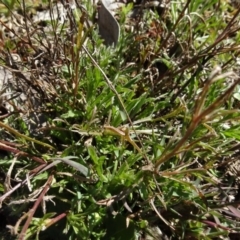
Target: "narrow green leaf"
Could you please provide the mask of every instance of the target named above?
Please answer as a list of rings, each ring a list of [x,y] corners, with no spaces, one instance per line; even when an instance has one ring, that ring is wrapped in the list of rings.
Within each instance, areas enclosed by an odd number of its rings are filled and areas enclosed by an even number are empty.
[[[88,146],[88,152],[91,158],[97,166],[98,164],[99,166],[98,157],[95,150],[93,146]]]

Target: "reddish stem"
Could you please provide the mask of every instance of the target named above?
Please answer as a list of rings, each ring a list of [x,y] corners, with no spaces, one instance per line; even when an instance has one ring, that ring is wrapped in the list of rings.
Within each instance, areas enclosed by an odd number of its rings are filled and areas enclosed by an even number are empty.
[[[50,175],[44,188],[42,192],[35,203],[34,204],[33,208],[29,210],[28,214],[28,218],[25,223],[20,234],[19,235],[18,240],[23,240],[25,239],[25,235],[28,228],[33,217],[33,216],[42,200],[45,195],[49,189],[53,179],[53,175]]]

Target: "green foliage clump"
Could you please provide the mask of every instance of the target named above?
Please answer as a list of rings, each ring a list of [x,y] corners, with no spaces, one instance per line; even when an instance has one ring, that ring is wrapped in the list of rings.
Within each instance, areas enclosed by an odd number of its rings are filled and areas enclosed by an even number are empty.
[[[7,43],[3,44],[3,54],[17,53],[23,60],[23,70],[28,69],[34,76],[36,69],[49,85],[45,87],[38,81],[29,85],[40,95],[41,108],[46,124],[36,129],[40,134],[33,134],[21,113],[13,103],[14,112],[0,121],[2,138],[0,142],[0,149],[4,151],[0,165],[1,217],[7,221],[0,229],[9,239],[10,234],[6,232],[5,225],[10,225],[11,234],[20,239],[146,239],[160,239],[166,237],[170,239],[219,239],[239,232],[239,212],[234,201],[230,201],[238,181],[232,162],[236,160],[239,143],[239,77],[238,73],[239,55],[239,9],[235,11],[230,4],[224,1],[190,1],[171,1],[165,6],[143,6],[137,17],[130,17],[131,11],[138,7],[131,3],[118,13],[122,33],[116,47],[106,47],[97,33],[97,26],[94,22],[95,9],[87,3],[87,10],[82,6],[68,12],[65,22],[54,19],[47,21],[45,30],[32,32],[27,28],[29,23],[25,22],[25,41],[22,34],[15,32],[15,38],[11,47]],[[21,8],[28,17],[25,4],[18,5],[12,2],[8,8],[8,14],[14,16],[16,8]],[[53,10],[53,5],[48,2],[44,8]],[[19,45],[28,50],[21,53]],[[35,59],[43,61],[37,65]],[[3,61],[5,67],[10,67]]]

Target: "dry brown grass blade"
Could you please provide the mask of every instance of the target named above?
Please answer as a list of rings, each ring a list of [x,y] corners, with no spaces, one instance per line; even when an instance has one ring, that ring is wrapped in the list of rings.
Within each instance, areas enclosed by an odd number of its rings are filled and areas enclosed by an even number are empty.
[[[167,161],[172,157],[175,156],[178,151],[183,147],[185,143],[190,137],[199,124],[200,124],[206,120],[207,120],[208,115],[209,115],[217,109],[232,93],[235,88],[240,82],[240,78],[238,76],[238,79],[222,94],[209,106],[204,110],[200,111],[203,104],[206,93],[200,94],[199,99],[196,106],[195,111],[193,114],[192,119],[187,130],[185,134],[182,138],[176,145],[173,150],[163,155],[158,159],[156,161],[155,168],[155,172],[158,172],[159,166],[163,163]],[[216,79],[214,74],[212,79],[206,82],[206,85],[210,85],[206,87],[206,92],[212,82]],[[231,73],[235,78],[237,78],[235,74]],[[220,77],[224,75],[220,75],[216,78],[222,78]]]
[[[0,142],[0,149],[16,154],[19,156],[23,156],[28,157],[41,164],[44,164],[45,162],[44,160],[40,158],[35,156],[31,156],[31,155],[16,148],[14,148],[5,144],[4,144]]]
[[[25,238],[26,232],[29,226],[34,214],[36,211],[43,198],[49,189],[51,185],[53,179],[53,175],[50,175],[42,192],[35,203],[32,209],[30,209],[28,213],[27,212],[28,217],[23,227],[21,232],[18,237],[18,240],[24,240]]]

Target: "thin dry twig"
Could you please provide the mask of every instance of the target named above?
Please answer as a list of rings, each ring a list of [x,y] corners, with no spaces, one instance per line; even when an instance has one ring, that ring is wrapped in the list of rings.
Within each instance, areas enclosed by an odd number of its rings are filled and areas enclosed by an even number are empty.
[[[39,196],[32,209],[30,209],[28,213],[27,212],[28,217],[23,227],[21,232],[18,237],[18,240],[24,240],[26,232],[29,226],[34,214],[36,211],[43,198],[49,189],[51,185],[53,179],[53,175],[50,175],[42,192],[40,196]]]
[[[212,74],[212,78],[207,81],[205,89],[200,96],[197,102],[196,106],[195,111],[193,114],[193,116],[189,126],[185,134],[182,138],[176,145],[172,151],[163,155],[158,159],[156,160],[155,169],[156,174],[158,171],[159,166],[175,155],[189,138],[200,123],[220,105],[226,100],[233,91],[237,85],[238,84],[240,83],[240,78],[239,78],[222,94],[209,106],[204,110],[201,111],[202,105],[203,105],[206,93],[211,83],[216,79],[214,74],[213,76]]]
[[[29,176],[26,179],[19,183],[7,192],[3,194],[0,198],[0,209],[2,206],[3,201],[19,188],[24,185],[27,184],[27,181],[33,178],[40,170],[46,166],[46,164],[43,164],[39,166],[31,171]]]

